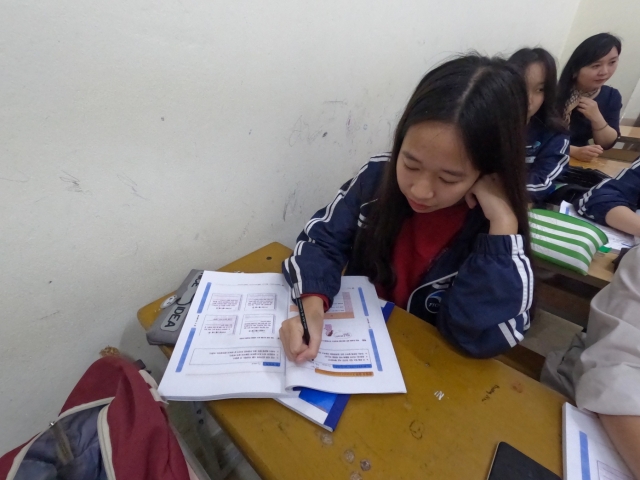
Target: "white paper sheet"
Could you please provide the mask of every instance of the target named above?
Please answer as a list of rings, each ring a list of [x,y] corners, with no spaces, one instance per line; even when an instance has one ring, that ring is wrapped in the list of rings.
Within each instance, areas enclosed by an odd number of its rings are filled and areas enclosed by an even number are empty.
[[[564,480],[634,480],[633,476],[611,442],[607,434],[596,415],[590,412],[582,411],[565,402],[563,409],[563,436]]]

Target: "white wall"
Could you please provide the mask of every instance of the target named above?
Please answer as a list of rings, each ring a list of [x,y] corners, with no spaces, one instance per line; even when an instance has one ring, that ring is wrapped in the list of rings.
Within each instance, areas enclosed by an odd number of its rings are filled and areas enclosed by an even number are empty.
[[[618,69],[608,84],[619,89],[625,107],[640,77],[640,30],[638,22],[640,15],[640,2],[636,0],[607,0],[605,5],[601,0],[580,0],[568,37],[565,47],[562,53],[560,67],[563,67],[573,51],[582,41],[592,35],[603,32],[609,32],[622,39],[622,51]]]
[[[111,344],[145,360],[157,373],[164,364],[157,350],[147,346],[135,316],[137,309],[176,287],[192,267],[214,269],[273,240],[291,245],[303,224],[371,154],[388,148],[395,120],[419,78],[433,64],[454,53],[474,48],[489,54],[540,43],[558,56],[579,0],[482,1],[300,1],[110,0],[59,0],[55,2],[3,2],[0,6],[0,232],[2,311],[0,333],[0,453],[26,440],[54,418],[71,388],[102,347]]]
[[[640,118],[640,79],[634,89],[630,97],[623,110],[623,116],[624,124],[631,125],[635,125],[636,121]]]

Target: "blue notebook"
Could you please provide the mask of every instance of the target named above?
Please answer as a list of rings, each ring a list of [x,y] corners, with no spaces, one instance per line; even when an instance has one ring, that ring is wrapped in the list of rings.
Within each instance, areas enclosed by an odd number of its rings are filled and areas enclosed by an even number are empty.
[[[292,397],[276,398],[275,400],[329,431],[334,431],[350,397],[348,394],[336,394],[302,387],[298,389],[300,393],[298,397]],[[386,323],[389,318],[394,307],[393,303],[381,300],[381,309]]]

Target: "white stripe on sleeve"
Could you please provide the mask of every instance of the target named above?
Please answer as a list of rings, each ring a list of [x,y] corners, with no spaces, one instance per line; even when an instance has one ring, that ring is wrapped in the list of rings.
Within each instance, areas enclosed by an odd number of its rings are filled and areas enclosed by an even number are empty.
[[[561,172],[564,167],[569,161],[569,155],[566,154],[566,151],[569,145],[569,140],[565,138],[563,147],[561,152],[564,156],[556,166],[549,174],[546,178],[544,182],[539,184],[527,184],[526,187],[528,191],[543,191],[550,187],[552,182]]]
[[[524,337],[517,329],[516,323],[515,319],[510,319],[509,322],[508,322],[512,329],[512,331],[518,342],[521,342],[524,338]]]
[[[499,324],[498,325],[498,326],[502,332],[505,338],[511,347],[514,347],[517,343],[510,330],[504,322]]]

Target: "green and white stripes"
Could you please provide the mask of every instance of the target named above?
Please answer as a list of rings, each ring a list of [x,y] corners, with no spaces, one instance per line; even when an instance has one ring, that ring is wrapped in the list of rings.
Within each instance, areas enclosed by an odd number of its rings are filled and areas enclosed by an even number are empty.
[[[529,212],[532,250],[535,256],[586,276],[593,256],[599,248],[608,242],[608,238],[601,230],[587,222],[567,215],[547,210],[534,209]]]

